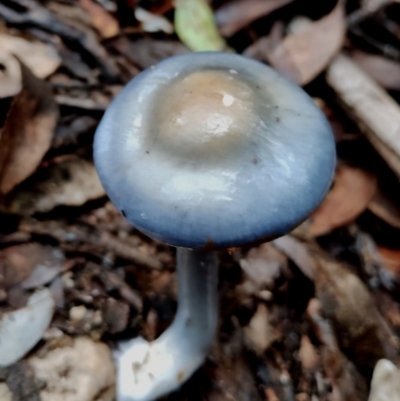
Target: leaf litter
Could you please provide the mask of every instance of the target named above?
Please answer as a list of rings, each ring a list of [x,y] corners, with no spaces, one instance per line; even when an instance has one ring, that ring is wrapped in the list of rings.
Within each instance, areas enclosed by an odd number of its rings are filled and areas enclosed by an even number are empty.
[[[37,322],[37,329],[6,337],[18,341],[18,347],[6,345],[8,350],[20,349],[7,362],[16,362],[0,370],[0,399],[9,400],[30,395],[32,400],[113,400],[115,373],[110,351],[114,342],[141,334],[150,339],[157,337],[173,320],[176,304],[175,254],[169,247],[151,240],[132,228],[106,198],[91,159],[93,132],[109,102],[134,75],[171,55],[197,50],[227,50],[245,54],[270,65],[305,87],[328,118],[335,132],[339,159],[334,184],[322,205],[296,231],[271,243],[221,252],[220,319],[219,332],[209,359],[185,386],[167,399],[322,401],[341,400],[395,400],[399,395],[396,385],[399,364],[400,318],[400,273],[399,208],[398,101],[399,23],[392,16],[398,1],[364,1],[359,8],[334,1],[311,7],[306,1],[210,0],[129,2],[108,0],[59,1],[8,0],[0,5],[0,347],[3,325],[12,315]],[[39,294],[46,294],[48,308],[42,308],[40,319],[31,304]],[[368,24],[380,27],[371,32]]]

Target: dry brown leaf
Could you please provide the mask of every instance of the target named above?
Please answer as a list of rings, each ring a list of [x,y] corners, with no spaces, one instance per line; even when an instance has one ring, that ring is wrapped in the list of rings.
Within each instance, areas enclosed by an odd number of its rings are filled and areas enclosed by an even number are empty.
[[[269,321],[269,312],[265,304],[260,303],[257,308],[256,312],[253,316],[248,325],[244,329],[244,341],[247,347],[257,354],[261,356],[272,344],[272,343],[280,338],[281,334],[278,330],[271,325]]]
[[[29,69],[21,64],[23,79],[23,90],[14,98],[9,110],[0,139],[0,194],[6,194],[32,174],[36,169],[50,146],[58,117],[58,108],[54,100],[49,85],[35,77]]]
[[[116,19],[101,6],[95,2],[91,0],[79,0],[80,6],[90,15],[92,24],[100,34],[104,38],[108,38],[116,36],[119,32],[119,25]]]
[[[58,206],[80,206],[90,200],[96,199],[105,195],[105,192],[101,184],[93,163],[73,156],[64,159],[55,161],[50,167],[44,167],[25,184],[20,188],[18,188],[6,198],[4,208],[6,212],[24,215],[29,215],[37,212],[42,213],[47,212]]]
[[[333,229],[350,223],[366,209],[376,190],[377,181],[375,176],[361,169],[347,166],[339,166],[337,170],[333,187],[320,207],[313,213],[309,229],[310,236],[317,236],[327,233]]]
[[[329,260],[321,256],[317,258],[318,266],[315,282],[316,286],[316,294],[321,303],[325,316],[331,320],[337,336],[343,348],[348,352],[356,366],[365,370],[372,370],[378,360],[382,358],[394,358],[398,352],[398,341],[386,322],[377,310],[372,296],[359,278],[336,261]]]
[[[218,9],[215,13],[216,22],[220,29],[221,34],[228,37],[231,36],[255,20],[262,17],[287,4],[294,0],[235,0],[237,1],[230,2]]]
[[[313,371],[317,368],[319,363],[320,363],[318,354],[317,354],[316,350],[311,342],[310,338],[306,335],[303,335],[301,339],[299,351],[298,358],[302,365],[302,369],[306,371]]]
[[[36,41],[29,41],[19,37],[8,35],[4,33],[0,33],[0,50],[16,56],[23,64],[27,66],[36,77],[43,79],[55,72],[61,63],[61,59],[52,46]]]
[[[9,53],[4,51],[0,47],[0,98],[2,98],[14,96],[20,92],[22,88],[22,77],[21,68],[19,63],[17,59]]]
[[[61,267],[64,261],[64,257],[60,251],[51,247],[42,245],[37,243],[26,244],[18,245],[6,248],[0,251],[0,288],[9,288],[24,281],[29,278],[34,270],[39,266],[44,266],[53,268],[57,267]],[[30,286],[32,289],[34,286]]]
[[[335,55],[339,52],[342,47],[345,36],[345,23],[343,2],[339,1],[337,5],[331,13],[318,21],[312,22],[302,20],[300,23],[295,23],[293,29],[295,32],[289,35],[278,45],[272,49],[268,49],[268,60],[273,67],[281,72],[289,78],[300,85],[304,85],[310,82],[320,73],[324,70]]]
[[[358,66],[359,66],[382,86],[388,89],[395,90],[400,90],[400,63],[393,61],[381,56],[377,55],[368,54],[360,51],[352,52],[352,58]]]
[[[400,229],[400,210],[399,206],[395,203],[391,199],[378,189],[370,201],[368,205],[368,209],[377,216],[393,227]]]

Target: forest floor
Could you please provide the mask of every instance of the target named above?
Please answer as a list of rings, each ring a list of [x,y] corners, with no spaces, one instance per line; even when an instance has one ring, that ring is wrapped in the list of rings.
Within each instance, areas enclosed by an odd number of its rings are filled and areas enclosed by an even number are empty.
[[[176,309],[175,249],[150,239],[134,229],[107,199],[92,161],[93,133],[110,102],[132,77],[166,57],[194,50],[229,50],[265,62],[304,88],[326,115],[334,131],[338,158],[334,184],[322,205],[303,224],[287,236],[256,247],[236,248],[220,253],[220,317],[218,335],[206,362],[181,389],[165,398],[169,400],[304,401],[400,401],[400,325],[400,2],[393,0],[329,1],[285,0],[69,0],[1,0],[0,8],[0,365],[0,401],[112,401],[115,397],[115,368],[111,353],[119,341],[140,335],[152,341],[172,322]],[[41,341],[27,347],[33,336]]]

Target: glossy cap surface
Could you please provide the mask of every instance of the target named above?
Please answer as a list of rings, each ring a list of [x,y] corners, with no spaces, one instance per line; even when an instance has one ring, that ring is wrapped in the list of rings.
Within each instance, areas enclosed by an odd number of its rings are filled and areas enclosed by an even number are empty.
[[[175,246],[192,248],[236,246],[273,238],[287,233],[309,215],[323,199],[330,185],[335,165],[335,146],[331,129],[323,114],[303,90],[289,82],[272,69],[258,62],[238,55],[212,52],[184,54],[167,59],[142,73],[130,82],[110,106],[100,124],[95,136],[94,155],[100,178],[111,200],[135,227],[153,238]]]

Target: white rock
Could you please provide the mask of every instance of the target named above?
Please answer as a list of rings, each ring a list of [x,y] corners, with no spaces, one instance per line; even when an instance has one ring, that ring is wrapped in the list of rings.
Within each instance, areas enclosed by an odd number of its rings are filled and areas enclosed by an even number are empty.
[[[390,361],[385,359],[381,359],[376,365],[375,367],[371,384],[371,390],[370,395],[368,401],[400,401],[400,370]]]
[[[74,322],[78,322],[84,319],[86,315],[87,311],[86,307],[82,305],[80,306],[76,306],[71,308],[69,312],[69,318]]]
[[[34,347],[42,337],[49,325],[53,315],[55,304],[50,292],[47,288],[35,293],[30,297],[26,306],[17,310],[0,315],[0,367],[6,367],[16,362],[20,359]]]
[[[115,381],[115,369],[110,350],[104,343],[95,342],[87,337],[80,337],[73,340],[72,346],[67,346],[51,350],[41,358],[37,357],[32,357],[28,361],[33,370],[36,379],[45,384],[40,394],[41,401],[84,401],[103,400],[103,397],[99,397],[100,394],[114,392],[113,388]]]
[[[12,401],[12,394],[9,389],[7,385],[4,383],[0,383],[0,400],[3,401]]]

